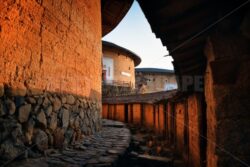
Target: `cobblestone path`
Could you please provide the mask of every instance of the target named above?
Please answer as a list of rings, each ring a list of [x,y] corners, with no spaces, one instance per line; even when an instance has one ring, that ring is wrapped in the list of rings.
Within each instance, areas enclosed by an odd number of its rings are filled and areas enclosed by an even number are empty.
[[[141,127],[133,125],[129,125],[129,130],[127,126],[120,122],[108,120],[103,120],[103,126],[102,130],[94,135],[85,137],[83,141],[70,146],[62,150],[54,150],[56,149],[47,150],[44,156],[32,159],[27,159],[10,163],[8,166],[13,167],[19,166],[20,167],[34,167],[32,166],[41,167],[181,167],[183,166],[182,162],[176,159],[172,149],[169,146],[164,137],[157,135],[151,130]],[[131,136],[130,130],[133,134]]]
[[[80,167],[78,166],[85,167],[96,167],[117,166],[117,163],[122,155],[124,155],[129,145],[131,137],[130,132],[123,123],[112,121],[107,120],[103,120],[103,127],[101,131],[92,136],[86,137],[83,141],[72,146],[64,149],[60,151],[58,150],[48,150],[46,157],[31,159],[24,160],[11,163],[9,166],[14,167],[18,166],[27,167],[34,167],[32,166],[41,167]]]

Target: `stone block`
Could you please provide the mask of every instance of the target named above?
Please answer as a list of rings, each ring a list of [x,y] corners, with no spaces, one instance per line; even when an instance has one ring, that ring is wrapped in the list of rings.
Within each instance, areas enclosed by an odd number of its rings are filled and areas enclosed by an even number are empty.
[[[69,119],[70,115],[69,110],[65,109],[62,109],[62,126],[63,128],[67,128],[69,125]]]
[[[62,104],[65,104],[67,102],[67,98],[65,96],[61,96],[61,100]]]
[[[52,114],[49,119],[48,124],[49,130],[50,128],[53,132],[57,127],[57,114],[56,113],[52,113]]]
[[[7,110],[6,107],[2,101],[0,101],[0,116],[3,116],[7,114]]]
[[[43,131],[39,129],[40,130],[36,130],[36,132],[35,132],[33,140],[34,144],[36,144],[37,149],[41,151],[44,151],[48,149],[48,138],[47,134]]]
[[[32,144],[33,133],[35,124],[35,122],[31,117],[27,123],[26,127],[25,136],[26,141],[28,144]]]
[[[42,109],[38,115],[37,114],[37,118],[38,122],[42,125],[42,128],[46,128],[47,126],[47,121],[45,113]]]
[[[48,118],[51,114],[53,110],[53,107],[51,105],[49,106],[45,109],[45,113]]]
[[[1,157],[1,159],[13,159],[17,157],[18,156],[20,156],[20,152],[21,153],[25,150],[25,146],[24,145],[20,146],[15,146],[11,140],[8,140],[4,141],[1,145],[1,150],[5,153],[3,154],[0,153]]]
[[[31,110],[31,105],[29,104],[28,104],[21,106],[18,110],[18,120],[22,123],[26,122],[28,120]]]
[[[46,97],[45,97],[42,105],[45,109],[46,108],[51,104],[48,98]]]
[[[31,104],[36,104],[36,99],[32,97],[27,97],[26,101]]]
[[[5,101],[6,106],[8,111],[8,114],[13,115],[15,113],[16,109],[15,103],[11,100],[9,99]]]
[[[62,105],[60,99],[56,97],[55,99],[54,97],[53,104],[53,109],[54,111],[58,111],[61,107]]]
[[[65,137],[64,138],[65,130],[58,128],[54,131],[53,135],[54,139],[54,146],[57,148],[62,148],[63,146],[64,141]]]
[[[71,95],[69,95],[65,98],[67,98],[66,103],[72,105],[75,103],[75,97]]]

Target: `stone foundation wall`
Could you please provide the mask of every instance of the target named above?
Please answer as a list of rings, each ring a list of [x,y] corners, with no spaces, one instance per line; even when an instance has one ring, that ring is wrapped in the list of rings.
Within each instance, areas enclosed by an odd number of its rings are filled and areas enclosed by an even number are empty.
[[[11,159],[17,157],[20,153],[24,154],[29,146],[36,145],[27,153],[31,158],[34,153],[41,153],[49,148],[62,148],[70,145],[75,144],[87,135],[93,134],[101,129],[100,116],[100,111],[101,103],[97,101],[84,97],[67,94],[63,94],[48,92],[41,94],[21,96],[11,96],[13,95],[7,87],[3,93],[3,89],[1,87],[0,108],[0,156],[2,160]]]

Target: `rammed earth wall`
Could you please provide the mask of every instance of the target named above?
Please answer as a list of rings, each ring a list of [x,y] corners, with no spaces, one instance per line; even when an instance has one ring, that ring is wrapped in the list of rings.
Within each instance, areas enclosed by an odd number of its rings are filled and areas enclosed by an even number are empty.
[[[50,147],[56,147],[60,148],[68,144],[71,144],[85,136],[100,130],[101,98],[101,5],[100,0],[15,0],[6,0],[0,4],[0,88],[0,155],[1,159],[10,159],[16,157],[26,148],[34,144],[38,144],[33,148],[35,152],[43,151]],[[35,154],[28,153],[30,157]]]

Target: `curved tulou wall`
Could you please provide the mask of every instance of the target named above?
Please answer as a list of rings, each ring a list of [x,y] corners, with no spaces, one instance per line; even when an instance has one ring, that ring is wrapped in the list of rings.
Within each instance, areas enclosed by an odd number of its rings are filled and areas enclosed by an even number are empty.
[[[85,135],[91,134],[100,129],[101,91],[101,5],[99,0],[7,0],[0,4],[0,73],[0,159],[8,159],[13,158],[30,146],[37,143],[35,151],[43,151],[50,147],[56,147],[60,148],[69,144],[75,143]]]
[[[102,88],[102,93],[103,97],[121,96],[128,95],[134,93],[135,85],[135,64],[134,60],[124,53],[107,47],[104,44],[103,49],[103,60],[107,59],[111,59],[113,62],[113,67],[111,73],[113,73],[113,83],[109,85],[110,84],[105,85],[105,83]],[[109,79],[107,79],[107,82],[110,82]]]
[[[124,83],[125,85],[130,87],[133,88],[135,87],[135,65],[134,60],[127,55],[114,50],[108,48],[104,48],[103,50],[103,54],[104,58],[110,58],[113,60],[114,66],[113,75],[114,79],[112,80],[115,80],[121,83]],[[121,73],[125,73],[131,75],[129,76],[128,76]]]

